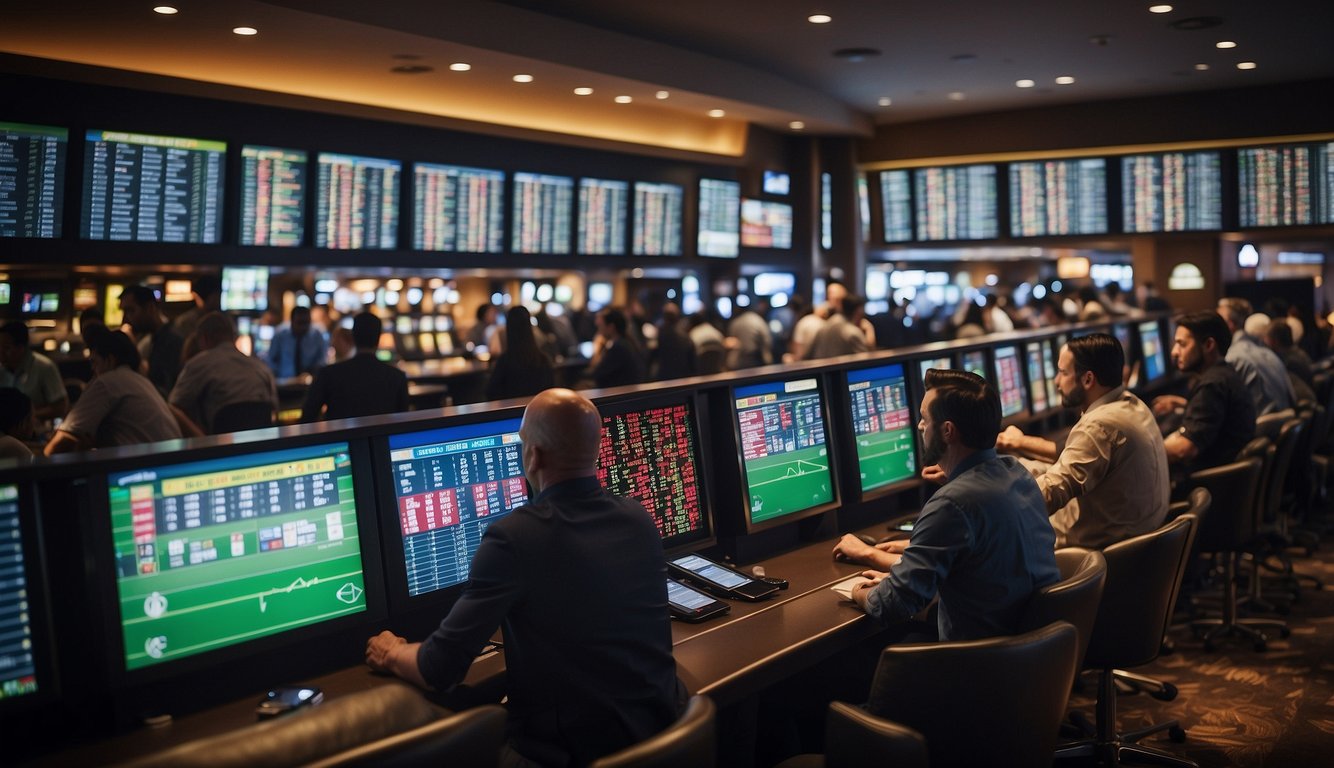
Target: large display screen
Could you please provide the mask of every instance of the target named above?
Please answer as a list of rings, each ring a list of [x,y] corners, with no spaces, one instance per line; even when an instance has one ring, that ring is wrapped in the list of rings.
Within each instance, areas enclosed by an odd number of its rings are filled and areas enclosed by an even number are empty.
[[[675,184],[635,182],[635,217],[633,253],[637,255],[660,256],[678,256],[682,254],[682,238],[684,195],[683,188]]]
[[[996,166],[991,164],[964,166],[924,168],[914,170],[915,192],[914,199],[917,239],[924,241],[991,239],[999,237]]]
[[[220,242],[224,185],[223,180],[226,151],[225,142],[89,129],[85,136],[81,234],[84,239],[99,240],[214,244]]]
[[[571,222],[573,215],[573,178],[521,172],[514,174],[514,189],[512,227],[512,251],[520,253],[569,254],[571,246]]]
[[[393,249],[397,247],[399,212],[399,181],[401,166],[399,161],[321,152],[318,156],[318,183],[316,237],[316,247],[336,249]]]
[[[240,311],[244,312],[263,311],[267,309],[269,268],[260,266],[252,267],[236,267],[228,266],[222,268],[221,283],[221,310],[226,311]]]
[[[891,170],[880,173],[882,213],[885,243],[906,242],[912,240],[912,226],[913,216],[912,209],[910,172],[906,170]]]
[[[857,454],[861,489],[866,492],[916,477],[915,432],[909,408],[904,366],[900,363],[847,372],[850,414]]]
[[[413,249],[420,250],[471,253],[503,253],[504,219],[504,175],[503,171],[416,162],[413,166],[414,184]]]
[[[125,667],[132,670],[215,650],[367,610],[366,583],[349,444],[335,443],[111,473],[107,479]]]
[[[579,186],[578,253],[582,255],[624,255],[626,251],[627,220],[629,199],[629,183],[624,181],[587,178],[581,178]]]
[[[306,152],[301,150],[245,145],[242,149],[242,173],[240,245],[297,247],[303,244],[308,166]]]
[[[739,255],[740,235],[740,182],[712,179],[700,179],[700,202],[697,251],[699,256],[734,258]]]
[[[1144,383],[1156,381],[1167,373],[1166,356],[1162,343],[1158,321],[1146,321],[1139,324],[1138,328],[1140,336],[1143,369],[1144,373],[1143,378]]]
[[[598,476],[601,483],[613,494],[635,498],[643,505],[655,522],[668,550],[707,539],[712,534],[703,480],[704,464],[700,455],[700,443],[693,399],[686,396],[603,406],[603,432],[598,462]]]
[[[0,712],[8,701],[35,695],[47,681],[39,680],[34,644],[31,600],[28,562],[36,559],[36,552],[25,551],[25,539],[20,528],[19,488],[13,484],[0,484]]]
[[[734,409],[748,516],[752,525],[798,514],[834,501],[833,479],[826,439],[823,398],[817,378],[793,378],[734,388]]]
[[[488,526],[528,500],[528,490],[524,479],[518,417],[390,436],[388,440],[390,468],[396,502],[409,596],[417,596],[466,582],[473,557]]]
[[[1080,159],[1016,162],[1009,164],[1010,208],[1010,234],[1015,237],[1057,235],[1102,234],[1108,231],[1106,164],[1103,158],[1084,158]]]
[[[58,238],[62,235],[65,168],[69,132],[64,128],[36,125],[0,122],[0,237],[43,238]]]
[[[1126,232],[1158,232],[1212,230],[1222,228],[1222,183],[1219,152],[1215,151],[1199,151],[1126,156],[1121,158],[1123,227]]]
[[[994,359],[995,385],[999,393],[1001,405],[1002,417],[1013,416],[1025,411],[1025,403],[1021,365],[1016,347],[1011,344],[995,348]]]
[[[787,249],[792,248],[793,209],[790,204],[748,199],[741,200],[741,245],[745,247]]]
[[[1316,177],[1315,185],[1318,193],[1319,204],[1317,214],[1318,222],[1324,224],[1334,224],[1334,142],[1327,142],[1315,146],[1314,153],[1314,158]]]
[[[1261,227],[1311,224],[1313,211],[1311,147],[1306,144],[1271,147],[1243,148],[1237,151],[1240,221],[1241,227]]]

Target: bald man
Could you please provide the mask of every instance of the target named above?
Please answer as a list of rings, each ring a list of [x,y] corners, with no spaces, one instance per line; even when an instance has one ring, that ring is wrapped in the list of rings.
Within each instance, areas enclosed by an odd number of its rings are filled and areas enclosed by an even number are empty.
[[[499,626],[504,636],[509,719],[503,766],[579,766],[666,729],[684,708],[684,691],[675,674],[666,597],[666,572],[660,536],[651,518],[637,502],[609,494],[597,481],[596,465],[603,422],[594,404],[569,389],[548,389],[529,403],[520,426],[524,472],[535,498],[486,529],[462,595],[431,638],[414,645],[387,631],[367,641],[366,662],[373,670],[390,673],[428,689],[446,690],[462,680],[472,661]]]

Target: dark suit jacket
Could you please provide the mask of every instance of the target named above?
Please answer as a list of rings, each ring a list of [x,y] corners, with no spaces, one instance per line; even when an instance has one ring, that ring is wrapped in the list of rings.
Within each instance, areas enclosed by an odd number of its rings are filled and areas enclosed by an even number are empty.
[[[406,373],[391,365],[377,360],[371,352],[359,352],[353,358],[319,369],[309,389],[302,413],[302,421],[308,422],[322,419],[338,419],[407,411],[409,407]],[[328,407],[321,418],[321,408]]]

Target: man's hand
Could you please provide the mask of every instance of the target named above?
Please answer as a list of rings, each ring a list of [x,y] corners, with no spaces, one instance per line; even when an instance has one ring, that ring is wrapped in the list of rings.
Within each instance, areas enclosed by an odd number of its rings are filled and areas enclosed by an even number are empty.
[[[879,584],[886,574],[878,571],[868,570],[861,574],[866,580],[853,586],[851,593],[852,601],[865,612],[867,608],[867,599],[874,588]]]
[[[873,547],[869,545],[853,534],[845,534],[836,544],[833,550],[833,554],[836,558],[841,556],[846,560],[853,562],[865,563],[872,555],[874,551]]]
[[[1011,425],[997,435],[996,446],[998,450],[1010,452],[1020,450],[1025,433],[1014,425]]]
[[[910,540],[905,538],[903,539],[896,539],[879,543],[876,546],[877,549],[892,555],[901,555],[909,545]]]
[[[1155,398],[1152,402],[1152,410],[1155,416],[1160,418],[1169,414],[1178,408],[1184,408],[1187,404],[1184,397],[1177,395],[1163,395]]]
[[[406,646],[407,640],[386,630],[368,640],[365,653],[365,659],[368,667],[374,671],[379,672],[393,674],[394,672],[392,661],[395,653],[400,646]]]
[[[937,485],[944,485],[948,479],[948,476],[942,468],[937,464],[933,464],[922,469],[921,476],[924,479]]]

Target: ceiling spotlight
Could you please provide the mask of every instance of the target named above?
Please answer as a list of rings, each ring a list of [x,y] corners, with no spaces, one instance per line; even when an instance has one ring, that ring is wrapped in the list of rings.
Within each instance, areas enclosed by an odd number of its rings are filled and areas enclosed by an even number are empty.
[[[1242,70],[1252,70],[1257,68],[1256,62],[1250,61],[1243,61],[1236,64],[1237,69]]]
[[[1020,79],[1015,82],[1016,87],[1021,88],[1031,88],[1035,86],[1035,81],[1030,79]]]
[[[665,90],[658,90],[655,94],[655,98],[659,100],[664,100],[669,99],[670,95],[669,91]]]
[[[1150,13],[1161,14],[1169,13],[1173,10],[1173,6],[1164,4],[1150,6],[1148,9]]]
[[[832,16],[825,14],[813,14],[807,17],[808,22],[815,24],[826,24],[832,22]]]
[[[232,30],[234,34],[242,36],[253,36],[258,34],[258,30],[252,27],[241,26],[235,28]]]
[[[947,94],[947,98],[952,101],[961,101],[965,99],[965,95],[963,92],[959,92],[951,92]]]
[[[892,98],[885,96],[887,97],[880,97],[877,102],[879,106],[884,107],[889,107],[892,103]]]
[[[171,6],[161,5],[153,8],[153,11],[162,15],[173,15],[179,13],[178,9]]]
[[[575,95],[582,96],[586,96],[591,95],[594,91],[594,89],[590,87],[576,87],[573,91]]]
[[[721,118],[725,116],[725,111],[721,109],[713,109],[708,111],[708,116],[712,118]]]
[[[1054,79],[1056,84],[1065,85],[1073,84],[1075,82],[1075,78],[1072,76],[1060,76]]]
[[[1231,49],[1237,47],[1237,43],[1234,41],[1220,41],[1215,44],[1217,49]]]
[[[512,77],[513,81],[517,83],[529,83],[533,82],[534,78],[531,74],[517,74]]]
[[[1199,63],[1194,65],[1194,69],[1198,71],[1206,71],[1210,69],[1210,65],[1206,63]]]
[[[462,72],[470,71],[472,67],[470,64],[463,62],[456,62],[450,64],[449,68],[451,71]]]
[[[794,120],[789,123],[789,127],[791,130],[798,131],[804,130],[805,126],[804,122],[798,120]]]
[[[628,95],[619,95],[614,98],[614,102],[620,104],[627,104],[632,102],[632,97]]]

